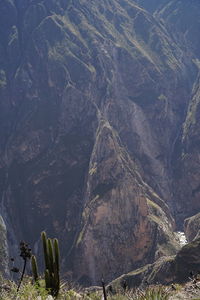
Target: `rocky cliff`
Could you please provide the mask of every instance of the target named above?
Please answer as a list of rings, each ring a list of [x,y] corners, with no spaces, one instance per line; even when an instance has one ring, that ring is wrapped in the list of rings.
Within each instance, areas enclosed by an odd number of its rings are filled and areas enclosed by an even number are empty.
[[[163,257],[158,260],[153,264],[149,264],[143,267],[131,272],[127,274],[124,274],[110,283],[114,290],[123,287],[123,282],[125,281],[129,288],[133,288],[137,286],[143,287],[154,284],[159,284],[168,285],[174,283],[182,283],[190,281],[191,283],[191,279],[197,279],[199,275],[199,267],[200,259],[199,261],[200,242],[199,238],[182,247],[182,249],[178,252],[176,256]]]
[[[8,266],[9,262],[8,246],[7,243],[7,236],[6,227],[2,217],[0,215],[0,257],[1,259],[0,264],[0,268],[4,276],[8,276],[9,274]]]
[[[177,223],[181,228],[184,218],[197,212],[198,186],[198,147],[189,146],[198,143],[198,36],[194,43],[193,36],[199,25],[198,21],[199,1],[163,1],[161,6],[158,1],[152,1],[152,6],[147,5],[150,1],[110,0],[71,1],[57,0],[2,0],[0,5],[0,178],[1,214],[8,230],[7,240],[11,254],[16,252],[19,239],[27,239],[37,253],[40,232],[45,229],[50,235],[58,237],[61,242],[62,263],[63,273],[87,284],[97,283],[103,274],[109,280],[124,272],[151,262],[165,254],[174,254],[178,248],[173,232]],[[190,169],[195,173],[191,179]],[[187,4],[191,7],[191,18]]]
[[[185,219],[184,226],[184,230],[188,241],[196,240],[200,235],[200,213],[197,214],[189,218]]]

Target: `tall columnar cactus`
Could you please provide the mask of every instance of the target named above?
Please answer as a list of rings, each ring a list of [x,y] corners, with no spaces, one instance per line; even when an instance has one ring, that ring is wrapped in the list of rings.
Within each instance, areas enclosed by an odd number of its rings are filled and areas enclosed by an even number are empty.
[[[49,257],[48,253],[47,240],[46,232],[43,231],[41,234],[42,243],[43,245],[43,249],[45,264],[45,268],[48,269],[49,269]]]
[[[59,255],[60,257],[59,251],[59,247],[58,240],[56,239],[54,239],[54,249],[56,266],[58,266],[58,272],[59,270]]]
[[[32,254],[31,260],[31,264],[33,277],[35,282],[38,282],[39,277],[38,274],[38,270],[36,257],[33,255]]]
[[[45,263],[45,277],[46,289],[50,290],[50,292],[53,296],[57,296],[59,292],[60,287],[59,268],[59,248],[58,241],[57,239],[53,239],[47,238],[46,233],[42,231],[41,236],[43,244],[44,255]]]
[[[60,287],[60,283],[59,270],[60,270],[59,265],[59,248],[58,241],[57,239],[53,239],[47,238],[47,236],[45,232],[41,232],[41,236],[43,247],[44,258],[45,264],[45,269],[44,273],[45,277],[45,282],[46,288],[50,293],[51,295],[56,297],[58,295]],[[38,275],[37,268],[37,264],[35,256],[32,256],[32,261],[31,259],[32,267],[32,271],[34,279],[37,283]]]

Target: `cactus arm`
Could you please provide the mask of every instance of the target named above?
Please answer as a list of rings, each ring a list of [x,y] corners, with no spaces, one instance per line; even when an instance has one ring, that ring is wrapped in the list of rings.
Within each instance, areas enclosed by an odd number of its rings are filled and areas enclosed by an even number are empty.
[[[45,268],[48,269],[49,269],[49,255],[48,251],[47,238],[46,234],[44,231],[41,233],[41,237],[43,245],[44,258],[45,262]]]
[[[56,239],[54,239],[54,247],[55,261],[57,267],[58,273],[59,271],[59,257],[60,259],[59,247],[58,240]]]
[[[38,282],[39,277],[38,274],[38,270],[36,257],[33,255],[32,254],[31,260],[31,264],[33,277],[35,282]]]
[[[42,231],[41,236],[41,237],[43,245],[44,256],[45,262],[45,278],[46,290],[48,290],[51,295],[57,297],[59,293],[60,287],[60,280],[59,273],[60,269],[59,264],[59,256],[60,258],[58,241],[57,239],[53,239],[47,238],[46,233]]]

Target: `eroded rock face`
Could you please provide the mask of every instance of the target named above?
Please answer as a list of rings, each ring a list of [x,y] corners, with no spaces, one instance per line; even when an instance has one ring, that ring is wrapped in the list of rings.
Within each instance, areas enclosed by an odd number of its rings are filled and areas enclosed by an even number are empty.
[[[193,276],[199,274],[199,267],[200,259],[199,261],[200,242],[199,238],[191,242],[186,245],[178,252],[176,256],[163,257],[158,260],[153,264],[146,265],[142,268],[133,271],[127,274],[122,275],[111,283],[113,288],[117,288],[122,287],[122,284],[125,280],[129,288],[133,288],[138,286],[145,287],[146,285],[157,284],[163,284],[180,283],[187,282]]]
[[[176,202],[177,218],[181,224],[184,219],[196,214],[200,211],[199,200],[199,101],[200,97],[199,88],[199,77],[198,75],[197,80],[194,84],[190,103],[187,111],[186,118],[185,122],[183,124],[183,128],[182,132],[180,136],[180,145],[178,158],[175,167],[174,177],[177,188],[175,191],[177,200]]]
[[[86,194],[85,196],[87,200],[84,207],[82,218],[82,228],[77,241],[77,245],[78,253],[75,259],[76,263],[74,269],[78,271],[79,280],[83,282],[87,280],[91,283],[100,282],[102,269],[108,280],[112,278],[118,274],[122,273],[124,268],[130,270],[135,266],[141,265],[167,253],[174,253],[178,248],[178,244],[172,234],[172,225],[167,213],[167,207],[157,195],[153,195],[151,188],[145,184],[139,174],[136,166],[123,147],[116,132],[113,132],[109,124],[102,121],[99,126],[97,138],[91,158],[88,177]],[[84,277],[86,273],[88,277]],[[88,279],[91,278],[92,282]]]
[[[166,24],[160,21],[161,13],[156,17],[146,11],[133,1],[77,1],[48,0],[26,1],[2,0],[0,4],[0,181],[0,193],[4,209],[8,222],[8,242],[11,251],[16,248],[16,241],[27,240],[37,253],[40,232],[45,229],[49,235],[58,237],[61,245],[62,264],[63,272],[66,276],[72,273],[74,278],[86,284],[93,284],[98,282],[102,274],[108,280],[134,268],[153,261],[165,254],[174,254],[178,247],[173,235],[174,224],[173,215],[181,204],[174,205],[177,196],[174,190],[174,155],[190,98],[198,67],[190,60],[197,58],[189,45],[186,53],[182,43],[182,36],[172,35],[168,28],[170,20],[166,17]],[[183,215],[190,214],[186,208]]]
[[[5,223],[1,215],[0,216],[0,269],[2,272],[4,276],[8,276],[9,272],[8,267],[9,261],[8,252],[7,235]]]
[[[184,229],[186,236],[189,242],[190,241],[191,241],[198,238],[200,235],[200,213],[196,215],[189,218],[185,220],[184,225]]]

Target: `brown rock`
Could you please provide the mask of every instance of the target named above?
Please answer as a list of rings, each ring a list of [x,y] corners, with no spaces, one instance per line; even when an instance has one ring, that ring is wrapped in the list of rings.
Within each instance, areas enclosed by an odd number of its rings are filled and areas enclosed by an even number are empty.
[[[196,215],[186,219],[184,223],[184,229],[186,236],[189,242],[190,241],[191,241],[200,237],[200,213]]]

